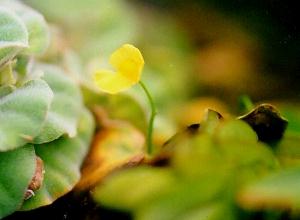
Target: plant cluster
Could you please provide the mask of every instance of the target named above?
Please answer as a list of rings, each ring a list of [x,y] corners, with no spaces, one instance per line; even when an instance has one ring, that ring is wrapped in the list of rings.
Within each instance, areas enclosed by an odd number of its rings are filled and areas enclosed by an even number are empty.
[[[179,94],[187,92],[183,85],[173,90],[167,87],[167,83],[182,77],[182,69],[167,68],[162,59],[163,67],[159,71],[170,71],[169,79],[159,80],[156,92],[165,94],[154,101],[150,92],[141,80],[141,76],[144,66],[144,59],[139,49],[130,44],[125,44],[112,53],[109,61],[114,70],[93,67],[93,76],[89,78],[82,73],[87,70],[83,65],[90,66],[89,57],[98,47],[96,33],[83,37],[89,26],[83,31],[73,24],[71,20],[79,17],[79,6],[91,10],[84,1],[78,1],[75,8],[65,15],[65,8],[71,1],[53,0],[53,2],[63,2],[61,7],[52,12],[58,19],[63,18],[69,34],[75,36],[75,42],[85,39],[75,52],[63,43],[63,37],[52,32],[41,14],[20,2],[13,0],[0,0],[0,220],[16,211],[26,211],[49,205],[72,190],[76,195],[88,194],[98,206],[130,213],[133,219],[144,220],[204,219],[209,220],[229,219],[270,219],[297,218],[300,214],[300,153],[299,148],[300,138],[300,128],[299,107],[278,103],[278,109],[269,104],[262,104],[255,107],[245,96],[242,103],[246,110],[242,116],[225,115],[213,110],[207,110],[201,123],[192,124],[176,134],[168,140],[163,130],[167,130],[168,120],[161,122],[161,118],[156,118],[156,105],[166,107],[169,99],[180,99]],[[139,85],[134,92],[139,91],[146,97],[151,107],[148,113],[137,98],[127,94],[119,94],[135,85]],[[131,24],[131,17],[120,21],[110,14],[115,26],[124,38],[130,32],[120,24]],[[93,1],[104,5],[109,2],[114,9],[118,9],[116,1]],[[111,31],[109,37],[100,40],[114,40],[115,31]],[[95,26],[107,27],[105,18]],[[176,63],[182,61],[182,56],[172,56]],[[162,51],[151,48],[154,52],[150,58],[155,59],[155,54]],[[174,34],[169,34],[164,43],[169,43]],[[36,1],[42,9],[46,2]],[[123,15],[127,15],[123,10],[113,10]],[[50,31],[53,35],[50,42]],[[172,54],[169,50],[166,54]]]
[[[38,57],[46,50],[49,44],[49,32],[48,27],[42,15],[20,2],[14,1],[0,1],[0,218],[10,214],[17,210],[28,210],[49,204],[70,190],[80,178],[80,167],[89,146],[93,131],[94,123],[90,113],[84,106],[79,86],[67,75],[63,69],[55,65],[38,62]]]

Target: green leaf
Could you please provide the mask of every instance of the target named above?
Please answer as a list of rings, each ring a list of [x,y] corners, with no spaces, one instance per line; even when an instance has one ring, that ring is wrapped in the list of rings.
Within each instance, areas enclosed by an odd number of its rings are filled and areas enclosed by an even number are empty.
[[[212,175],[214,174],[208,176],[208,178],[198,179],[186,182],[180,182],[174,186],[169,186],[171,189],[169,193],[163,194],[157,197],[156,201],[150,202],[144,206],[135,213],[135,219],[142,220],[171,220],[176,219],[181,216],[187,213],[196,208],[200,208],[204,205],[211,201],[220,197],[224,187],[224,175]]]
[[[134,212],[135,219],[161,219],[165,220],[170,219],[177,219],[177,217],[187,215],[190,217],[196,213],[190,213],[191,209],[201,209],[206,202],[216,197],[217,193],[223,188],[225,175],[221,175],[217,176],[213,175],[209,175],[209,178],[197,179],[190,181],[182,181],[182,179],[177,179],[177,174],[168,169],[154,168],[143,166],[121,171],[110,176],[101,184],[99,184],[93,192],[93,198],[100,204],[113,208],[121,209]]]
[[[200,129],[200,134],[183,139],[177,143],[174,149],[174,153],[171,159],[172,164],[183,176],[194,178],[194,177],[209,173],[213,173],[217,170],[231,169],[239,166],[240,165],[251,167],[254,163],[261,162],[258,164],[267,164],[267,167],[274,165],[274,161],[275,159],[270,149],[263,145],[257,142],[257,138],[255,132],[244,122],[236,120],[229,120],[218,122],[218,126],[214,129],[214,133],[208,134],[207,132],[201,133],[202,126]],[[214,127],[216,126],[214,120],[209,126]],[[207,125],[205,125],[203,129],[207,129]]]
[[[299,103],[279,103],[278,106],[284,117],[289,121],[284,137],[279,143],[276,149],[276,155],[279,159],[280,162],[282,166],[287,167],[300,165],[300,150],[299,146],[300,140],[300,107]]]
[[[299,135],[287,135],[287,133],[281,142],[280,140],[280,142],[276,149],[276,155],[278,158],[282,166],[291,166],[300,165],[300,149],[299,147],[300,139]]]
[[[177,217],[176,220],[182,220],[180,219],[189,220],[221,220],[219,219],[226,220],[232,220],[236,219],[234,216],[233,211],[230,206],[223,204],[220,202],[215,202],[213,203],[199,207],[193,210],[187,212]]]
[[[0,98],[0,151],[4,151],[11,150],[18,147],[22,146],[27,143],[32,141],[36,135],[38,135],[42,127],[44,122],[52,100],[53,93],[45,81],[41,80],[34,80],[25,84],[22,87],[15,90],[11,93],[7,95]]]
[[[81,81],[83,84],[83,95],[85,99],[85,103],[93,109],[97,105],[102,108],[107,112],[107,116],[111,119],[114,119],[128,121],[135,126],[145,133],[147,129],[147,124],[148,124],[145,110],[142,106],[140,102],[130,94],[118,94],[113,96],[109,96],[97,93],[90,88],[86,82]]]
[[[121,172],[115,174],[111,176],[104,180],[103,184],[98,185],[94,191],[93,189],[93,197],[95,201],[107,206],[115,208],[123,209],[127,210],[136,209],[141,206],[146,204],[150,201],[157,199],[158,196],[165,191],[167,191],[175,183],[175,179],[171,172],[166,169],[162,169],[146,167],[138,167]],[[130,190],[132,186],[135,186],[133,190]]]
[[[278,163],[275,156],[270,148],[266,145],[264,143],[258,142],[256,134],[249,125],[242,121],[236,120],[230,120],[221,124],[215,134],[218,145],[217,147],[219,155],[223,164],[220,168],[228,167],[233,175],[234,176],[238,175],[239,176],[237,181],[241,184],[244,182],[252,181],[265,174],[278,168]]]
[[[1,68],[0,81],[0,85],[4,86],[8,86],[13,85],[16,83],[16,77],[14,76],[13,69],[12,67],[14,62],[13,61],[9,61]]]
[[[282,113],[282,114],[289,122],[287,128],[286,134],[290,134],[294,135],[299,136],[300,130],[300,107],[299,103],[295,103],[291,104],[283,103],[284,104],[279,104],[279,108]]]
[[[258,140],[256,133],[253,131],[249,125],[242,121],[236,120],[228,120],[230,121],[226,121],[220,125],[217,132],[216,133],[217,139],[221,142],[229,142],[248,143],[256,143]]]
[[[300,181],[300,166],[295,168],[291,168],[266,177],[255,183],[249,185],[242,189],[239,194],[238,199],[241,205],[246,208],[255,209],[273,208],[276,209],[296,210],[300,211],[300,187],[299,189]]]
[[[101,0],[103,1],[95,0],[78,1],[66,0],[51,0],[51,8],[47,1],[28,0],[26,1],[42,12],[51,22],[62,24],[62,26],[68,30],[65,33],[67,38],[72,40],[72,47],[79,51],[81,56],[83,56],[88,59],[92,57],[99,57],[99,51],[103,52],[100,54],[110,54],[112,50],[125,42],[132,42],[135,36],[136,30],[135,22],[137,22],[130,8],[127,3],[121,0],[109,1],[111,0]],[[86,16],[83,20],[81,14],[82,12],[86,12],[90,16]],[[81,39],[86,39],[83,41],[79,40]],[[106,42],[104,44],[100,42]]]
[[[43,161],[45,170],[43,186],[36,192],[35,196],[25,201],[21,210],[28,210],[50,204],[55,200],[70,191],[78,181],[80,177],[80,168],[83,160],[89,148],[89,146],[94,130],[94,124],[92,116],[87,110],[83,109],[78,131],[78,136],[72,138],[62,137],[52,142],[35,146],[36,153]]]
[[[221,121],[222,121],[223,117],[221,114],[216,111],[209,109],[207,109],[205,113],[204,119],[201,123],[201,129],[205,132],[209,134],[212,134]]]
[[[34,139],[33,143],[39,144],[49,142],[56,139],[64,134],[68,134],[69,137],[74,137],[77,131],[76,131],[82,105],[82,99],[80,91],[78,86],[58,67],[51,65],[38,65],[37,69],[44,71],[44,76],[42,77],[48,84],[54,93],[54,97],[47,115],[46,123],[44,125],[39,135]]]
[[[23,49],[27,47],[28,47],[28,33],[24,23],[22,21],[15,13],[1,6],[1,3],[0,5],[0,67],[9,60],[13,58],[16,55]]]
[[[205,175],[208,173],[213,173],[217,170],[224,167],[224,162],[225,158],[220,156],[218,152],[218,148],[215,146],[213,141],[208,134],[201,134],[191,138],[185,139],[177,143],[174,149],[173,157],[171,159],[171,163],[174,168],[183,176],[181,177],[189,178],[193,178]]]
[[[47,24],[43,16],[39,13],[27,6],[18,1],[10,0],[8,1],[4,1],[3,5],[12,10],[19,16],[24,23],[27,29],[29,37],[29,48],[24,51],[24,53],[31,54],[29,53],[39,54],[45,51],[48,47],[50,38],[49,37],[49,33]]]
[[[129,95],[124,94],[120,94],[118,95],[109,97],[107,105],[105,107],[107,110],[110,117],[113,118],[130,121],[130,122],[142,131],[146,133],[147,123],[147,119],[145,111],[142,107],[140,103],[133,97]]]
[[[27,82],[32,80],[41,79],[44,74],[42,70],[40,69],[35,69],[33,68],[37,65],[33,65],[35,64],[34,58],[33,60],[31,56],[22,55],[18,55],[15,65],[13,66],[14,70],[14,75],[16,78],[16,85],[22,85]]]
[[[0,99],[5,96],[9,94],[14,91],[15,88],[12,86],[1,86],[0,89]]]
[[[28,186],[34,174],[35,170],[36,162],[34,149],[32,145],[28,145],[21,148],[12,151],[4,152],[0,152],[0,201],[0,219],[12,213],[18,209],[21,205],[24,199],[24,196]]]

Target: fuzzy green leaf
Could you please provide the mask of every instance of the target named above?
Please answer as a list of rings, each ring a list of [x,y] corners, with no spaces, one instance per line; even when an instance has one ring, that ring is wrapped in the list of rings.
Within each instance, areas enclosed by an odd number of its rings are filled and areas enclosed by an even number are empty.
[[[9,60],[13,58],[16,55],[23,49],[27,47],[28,47],[28,33],[25,25],[19,17],[12,11],[4,7],[3,7],[0,2],[0,67]]]
[[[21,148],[11,151],[5,152],[0,152],[0,201],[0,219],[12,213],[18,209],[21,205],[24,199],[25,193],[34,173],[36,164],[35,154],[33,146],[28,145]]]
[[[82,99],[79,88],[71,79],[67,77],[65,73],[59,68],[55,66],[49,65],[39,65],[37,68],[42,70],[44,73],[43,79],[48,83],[54,93],[54,97],[49,110],[46,121],[40,134],[34,139],[34,143],[38,144],[43,143],[49,142],[56,139],[64,134],[68,134],[68,136],[73,137],[76,135],[77,124],[79,119],[80,113],[82,106]]]
[[[91,115],[86,109],[81,113],[83,114],[79,123],[78,134],[75,138],[62,137],[59,139],[49,143],[36,146],[36,153],[44,161],[45,171],[43,186],[37,191],[35,196],[26,201],[23,205],[22,210],[28,210],[50,204],[55,200],[71,190],[78,181],[80,177],[80,168],[83,160],[89,148],[90,141],[93,134],[94,126],[93,120]]]
[[[25,84],[22,87],[15,90],[7,95],[0,98],[0,151],[5,151],[14,149],[22,146],[27,143],[32,141],[34,137],[38,135],[44,123],[51,101],[52,101],[53,93],[50,88],[45,81],[41,80],[34,80]]]
[[[29,42],[29,48],[24,51],[26,53],[30,53],[39,54],[45,51],[49,44],[49,33],[47,24],[43,16],[39,13],[27,6],[18,1],[10,0],[6,0],[8,1],[4,1],[2,5],[3,5],[8,8],[15,12],[21,19],[24,23],[26,27],[28,32]]]

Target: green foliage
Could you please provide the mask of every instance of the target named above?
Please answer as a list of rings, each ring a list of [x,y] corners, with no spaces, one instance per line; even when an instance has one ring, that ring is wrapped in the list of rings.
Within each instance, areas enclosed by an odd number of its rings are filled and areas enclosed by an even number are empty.
[[[0,128],[0,151],[5,151],[21,147],[27,143],[30,142],[40,133],[52,100],[53,93],[44,80],[35,80],[27,83],[23,86],[0,98],[0,119],[1,123]]]
[[[21,3],[18,1],[10,0],[12,1],[4,0],[0,2],[0,15],[1,19],[0,28],[0,66],[7,62],[13,58],[19,53],[24,53],[28,55],[35,54],[39,54],[45,51],[48,46],[49,41],[49,37],[48,28],[43,16],[37,12]]]
[[[48,1],[30,0],[26,1],[42,12],[51,22],[62,25],[66,31],[64,32],[72,45],[73,48],[80,52],[80,55],[83,60],[88,61],[92,58],[99,57],[99,50],[104,57],[107,57],[112,51],[122,44],[127,42],[131,42],[135,40],[137,31],[136,30],[137,22],[134,15],[134,11],[122,0],[104,0],[100,1],[96,0],[76,1],[68,0],[52,0],[50,8]],[[84,19],[82,19],[82,14],[87,14]]]
[[[286,119],[282,118],[278,110],[269,105],[260,105],[251,112],[253,121],[225,119],[213,111],[208,111],[205,119],[199,126],[190,127],[185,131],[177,134],[167,143],[154,161],[167,159],[168,163],[164,167],[141,166],[117,172],[105,179],[102,184],[98,185],[92,194],[95,200],[105,206],[130,211],[136,219],[142,220],[149,219],[250,219],[256,211],[263,213],[264,219],[278,219],[287,211],[292,211],[291,216],[299,216],[300,204],[298,187],[300,183],[299,158],[298,117],[296,113],[300,110],[295,107],[280,105],[285,117],[291,122],[291,127],[288,127],[283,139],[275,144],[273,140],[271,145],[267,145],[258,140],[258,131],[251,126],[259,124],[267,128],[266,124],[270,123],[273,127],[267,129],[273,131],[280,128],[280,136],[282,136],[282,123],[286,123]],[[273,136],[268,137],[278,140],[277,133],[270,132]],[[135,184],[136,188],[129,187]],[[276,113],[273,118],[272,112]]]
[[[282,104],[278,106],[281,110],[284,116],[288,119],[289,123],[289,126],[288,126],[283,139],[281,141],[276,149],[276,154],[279,159],[281,163],[284,167],[291,167],[296,166],[300,164],[300,150],[299,146],[300,136],[300,128],[299,105],[283,104]]]
[[[241,202],[245,208],[254,209],[270,208],[283,210],[286,209],[295,211],[300,212],[300,192],[299,188],[300,180],[300,167],[295,168],[290,168],[266,177],[252,184],[247,185],[246,187],[242,189],[239,195]]]
[[[0,153],[0,196],[0,219],[20,208],[24,199],[25,192],[30,181],[33,175],[35,170],[35,166],[36,162],[34,149],[32,145],[27,145],[23,147],[12,151]]]
[[[157,200],[159,195],[163,192],[168,192],[168,190],[175,182],[175,176],[167,170],[161,169],[153,169],[145,166],[143,167],[139,167],[135,169],[129,169],[123,172],[123,175],[116,174],[108,178],[113,178],[113,181],[109,184],[104,185],[104,187],[100,187],[96,188],[94,194],[96,201],[103,202],[103,204],[111,205],[114,208],[119,208],[127,210],[134,209],[138,206],[142,206],[146,204],[150,201]],[[134,185],[135,187],[134,191],[127,189]],[[138,178],[138,182],[136,182],[136,178]],[[123,195],[121,197],[118,195]]]
[[[234,212],[235,200],[234,198],[240,187],[249,182],[257,180],[268,173],[279,168],[275,157],[271,150],[265,145],[257,142],[257,136],[250,126],[244,122],[236,120],[226,120],[222,119],[217,121],[213,113],[209,113],[207,119],[196,135],[192,136],[182,136],[173,146],[172,154],[170,160],[170,166],[161,168],[149,167],[138,167],[125,171],[116,173],[105,180],[103,184],[98,186],[94,192],[93,197],[102,204],[108,206],[132,211],[136,219],[195,219],[199,216],[209,215],[211,219],[219,219],[222,215],[226,215],[227,219],[236,219]],[[136,181],[136,187],[129,191],[130,186],[134,184]]]
[[[80,166],[89,148],[89,146],[93,133],[94,128],[93,123],[93,119],[89,112],[85,109],[82,109],[78,130],[78,134],[75,138],[62,137],[54,141],[48,143],[35,146],[36,154],[45,162],[45,179],[43,184],[34,197],[25,201],[21,210],[27,210],[50,204],[56,199],[70,191],[78,181],[80,177]]]
[[[112,119],[120,120],[129,121],[135,126],[145,133],[146,133],[147,127],[146,113],[140,102],[132,96],[128,94],[119,94],[109,97],[107,96],[92,90],[88,85],[84,85],[83,89],[83,93],[85,100],[85,104],[91,108],[99,107],[105,111],[107,115],[103,116]]]
[[[104,180],[91,191],[96,202],[107,207],[131,212],[134,218],[140,220],[196,219],[219,220],[251,219],[252,214],[259,210],[271,219],[279,213],[292,210],[298,218],[300,206],[299,178],[300,152],[299,147],[300,121],[299,106],[278,105],[289,123],[285,134],[287,122],[272,105],[261,105],[251,111],[252,103],[244,97],[243,106],[249,113],[236,119],[227,119],[214,111],[208,111],[205,120],[180,132],[168,141],[161,149],[157,146],[157,154],[152,158],[145,158],[142,132],[146,133],[146,112],[137,87],[132,91],[135,95],[129,94],[107,97],[93,87],[93,83],[84,73],[92,72],[108,54],[124,42],[138,42],[145,54],[147,67],[143,81],[151,81],[150,86],[162,117],[171,112],[196,90],[200,90],[187,81],[190,72],[199,72],[190,65],[198,58],[188,56],[189,46],[175,24],[160,16],[144,17],[143,26],[139,24],[128,4],[120,0],[91,1],[51,0],[51,8],[48,1],[26,0],[41,10],[51,21],[62,24],[64,37],[54,34],[54,53],[41,57],[50,44],[48,25],[43,16],[20,1],[12,0],[0,0],[0,219],[18,210],[25,211],[48,205],[71,190],[81,178],[80,169],[91,143],[95,126],[93,118],[84,105],[92,109],[97,117],[100,129],[95,140],[83,181],[83,185]],[[24,201],[24,195],[34,175],[36,155],[44,162],[44,180],[40,188],[34,191],[35,195]],[[83,12],[89,15],[82,19]],[[156,33],[163,32],[163,38]],[[50,60],[57,63],[43,63]],[[68,46],[72,46],[76,52],[72,51]],[[172,126],[165,122],[165,127]]]
[[[3,4],[13,10],[20,18],[24,23],[26,27],[28,34],[28,42],[29,48],[24,51],[23,53],[30,54],[40,54],[44,52],[47,48],[49,43],[49,38],[48,27],[44,18],[41,14],[37,12],[25,5],[18,1],[12,0],[8,0],[1,4]]]
[[[0,0],[0,7],[0,219],[20,209],[32,209],[49,204],[72,189],[80,178],[80,167],[87,152],[93,135],[94,127],[93,117],[83,105],[80,88],[66,73],[63,69],[53,64],[41,64],[35,60],[37,55],[41,54],[47,49],[49,41],[49,31],[43,16],[39,13],[18,1],[12,1]],[[30,187],[36,175],[36,155],[43,160],[45,174],[40,189],[34,189],[35,195],[24,202],[25,194]]]
[[[63,134],[68,134],[68,136],[72,137],[76,136],[77,123],[79,118],[80,112],[82,108],[82,100],[81,96],[80,91],[76,84],[71,80],[66,75],[61,69],[56,66],[52,65],[38,65],[36,68],[44,72],[42,79],[46,81],[54,93],[54,97],[49,110],[47,114],[47,118],[39,135],[34,139],[33,143],[39,144],[49,142],[55,140]]]
[[[0,67],[11,59],[24,48],[28,47],[28,32],[25,25],[19,17],[12,11],[5,8],[0,5],[0,61]]]

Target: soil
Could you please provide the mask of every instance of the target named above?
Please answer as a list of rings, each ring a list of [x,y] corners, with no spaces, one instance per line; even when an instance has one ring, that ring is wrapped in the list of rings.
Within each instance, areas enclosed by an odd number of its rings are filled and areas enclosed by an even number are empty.
[[[94,203],[90,196],[88,192],[83,193],[79,195],[75,195],[75,192],[71,192],[55,201],[53,204],[30,211],[22,212],[16,212],[2,220],[39,220],[43,219],[60,220],[99,220],[97,219],[106,220],[118,219],[121,220],[131,220],[132,216],[128,213],[122,212],[115,210],[109,209],[98,205]]]

